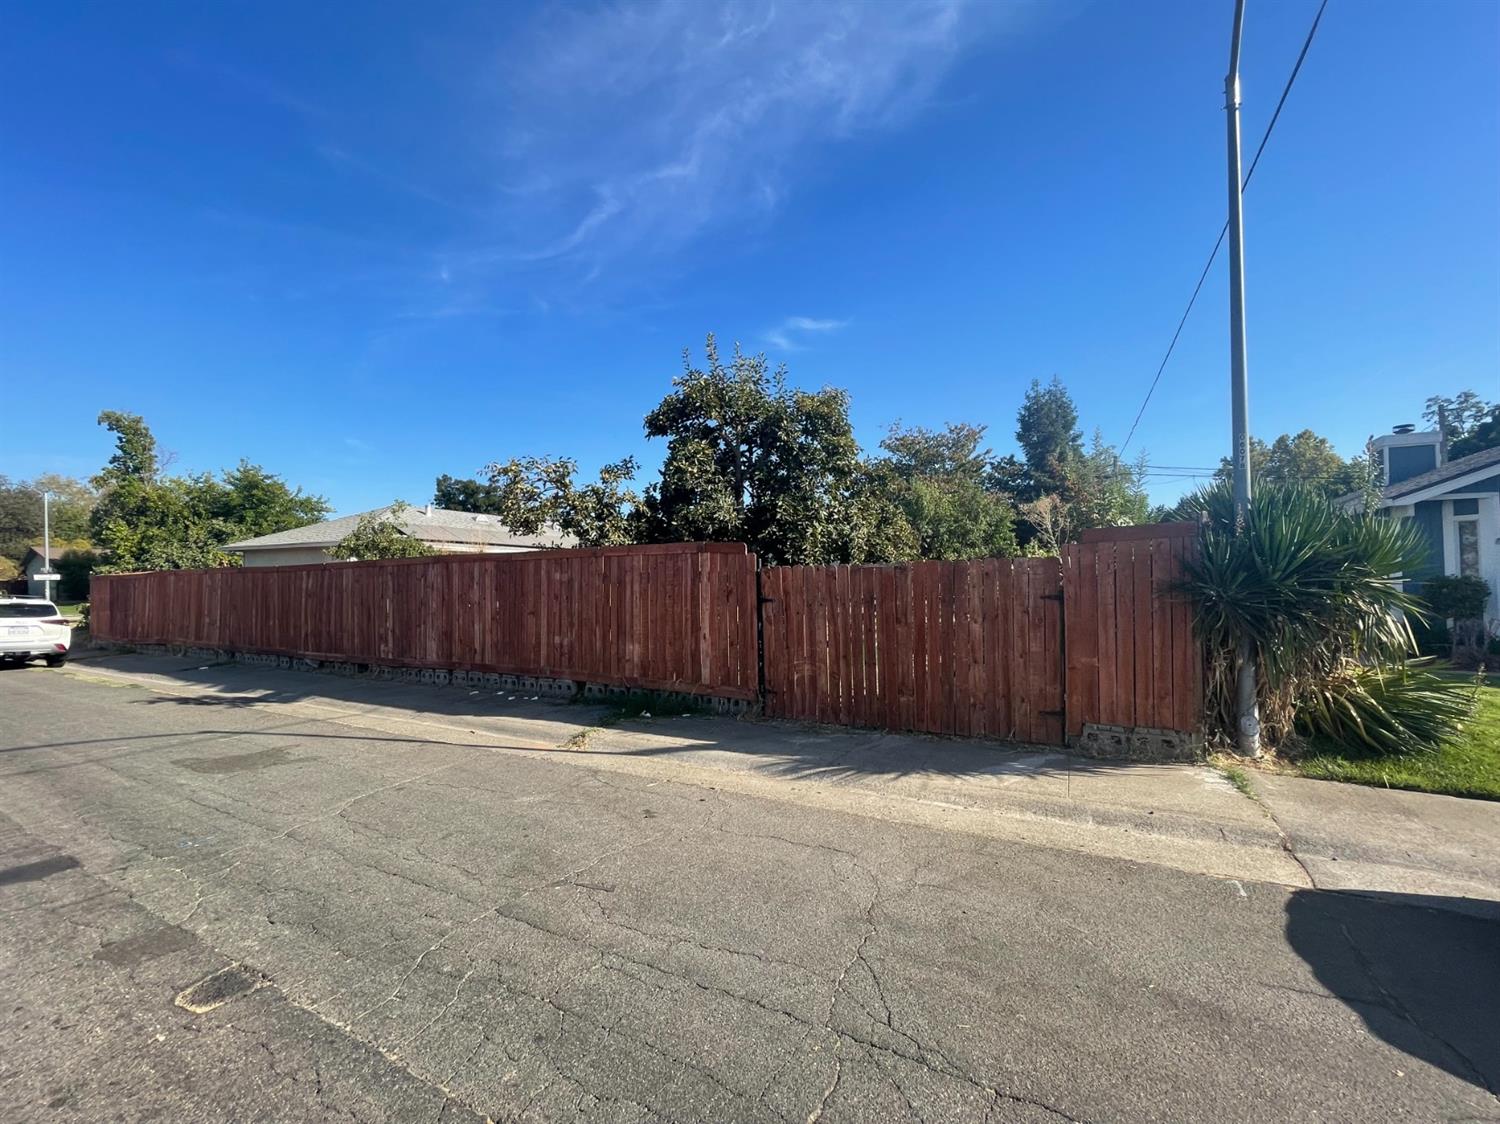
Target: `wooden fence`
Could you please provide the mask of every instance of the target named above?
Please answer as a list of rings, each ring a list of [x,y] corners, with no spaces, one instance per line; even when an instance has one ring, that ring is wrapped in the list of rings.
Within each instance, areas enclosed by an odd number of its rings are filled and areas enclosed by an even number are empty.
[[[1192,633],[1188,602],[1171,592],[1189,552],[1197,549],[1194,524],[1166,524],[1087,533],[1083,544],[1065,547],[1061,559],[989,560],[884,566],[774,567],[762,571],[765,709],[774,716],[837,724],[1063,744],[1089,723],[1193,732],[1199,728],[1202,703],[1202,653]]]
[[[1204,657],[1192,633],[1189,604],[1171,589],[1198,543],[1191,523],[1089,532],[1058,559],[927,562],[893,566],[789,566],[761,570],[742,544],[692,544],[491,555],[458,555],[384,562],[117,575],[94,579],[93,632],[105,641],[189,645],[348,662],[505,672],[747,699],[762,697],[768,715],[826,723],[1061,744],[1091,723],[1193,732],[1201,728]]]
[[[838,724],[1058,743],[1063,735],[1062,569],[1058,559],[986,560],[971,562],[926,562],[895,566],[772,567],[762,571],[766,712],[774,716]]]
[[[749,699],[758,697],[756,559],[740,544],[674,545],[474,555],[341,564],[165,572],[97,577],[92,586],[91,629],[99,638],[115,642],[189,645],[347,662],[491,671]]]
[[[1067,735],[1081,734],[1084,722],[1192,732],[1201,728],[1204,652],[1192,629],[1190,603],[1172,590],[1187,560],[1197,549],[1196,524],[1176,523],[1085,533],[1082,543],[1062,549],[1065,622]]]

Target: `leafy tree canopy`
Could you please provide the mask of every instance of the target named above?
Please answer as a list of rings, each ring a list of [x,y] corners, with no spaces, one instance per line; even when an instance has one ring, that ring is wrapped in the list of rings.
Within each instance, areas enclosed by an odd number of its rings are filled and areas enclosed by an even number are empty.
[[[990,449],[981,447],[986,427],[952,422],[941,430],[894,425],[882,445],[888,456],[866,468],[871,483],[895,501],[912,530],[918,558],[955,559],[1016,555],[1015,509],[1008,496],[985,487],[993,459]]]
[[[768,563],[858,561],[887,556],[867,525],[874,514],[862,477],[860,451],[849,420],[847,392],[832,387],[813,392],[788,387],[784,367],[772,371],[763,355],[747,355],[736,347],[728,365],[722,361],[713,336],[706,343],[706,367],[697,369],[685,352],[683,373],[673,380],[673,389],[645,419],[646,436],[666,438],[667,450],[660,478],[645,489],[642,531],[646,541],[744,541]]]
[[[1300,485],[1327,499],[1333,499],[1360,490],[1363,471],[1362,458],[1345,459],[1338,454],[1330,442],[1310,429],[1305,429],[1294,435],[1282,433],[1270,445],[1258,438],[1251,438],[1250,457],[1253,484]],[[1225,483],[1232,482],[1232,462],[1225,456],[1214,474],[1215,481]]]
[[[1500,403],[1488,403],[1472,390],[1466,390],[1453,397],[1435,396],[1428,398],[1423,416],[1430,425],[1446,425],[1448,459],[1455,459],[1500,446]]]
[[[1078,428],[1078,414],[1072,398],[1060,380],[1056,376],[1045,386],[1038,380],[1032,381],[1017,415],[1016,438],[1024,453],[1025,464],[1030,480],[1022,485],[1024,499],[1033,499],[1043,494],[1060,492],[1064,488],[1066,464],[1083,455],[1082,435]]]
[[[578,484],[576,462],[569,458],[519,457],[490,464],[484,480],[438,477],[433,500],[445,508],[489,513],[523,534],[554,524],[588,545],[632,542],[743,541],[770,564],[897,561],[921,558],[957,559],[1016,554],[1039,533],[1031,521],[1017,518],[1017,503],[1055,494],[1058,508],[1045,513],[1052,548],[1085,528],[1141,521],[1147,516],[1140,466],[1120,468],[1113,450],[1099,442],[1085,453],[1071,397],[1059,380],[1033,383],[1018,414],[1018,436],[1026,457],[996,457],[985,444],[986,427],[961,421],[939,428],[893,426],[875,457],[863,457],[850,422],[848,394],[833,387],[810,392],[789,385],[785,371],[737,348],[726,360],[709,335],[702,367],[686,352],[682,372],[645,422],[645,436],[667,442],[661,473],[638,495],[630,486],[638,467],[632,459],[605,466],[596,483]]]
[[[44,474],[31,480],[14,482],[0,475],[0,556],[19,567],[29,546],[43,541],[44,521],[42,492],[50,492],[50,532],[54,543],[76,540],[86,540],[89,534],[89,516],[95,502],[95,493],[85,482],[54,474]]]
[[[328,554],[337,560],[352,561],[422,557],[435,555],[439,552],[427,544],[407,534],[398,524],[402,515],[410,506],[402,501],[397,501],[385,509],[365,514],[357,522],[355,529],[329,549]]]
[[[91,536],[105,558],[100,572],[200,568],[238,564],[237,558],[221,550],[225,543],[306,525],[324,518],[331,510],[325,499],[289,487],[278,477],[246,461],[216,476],[208,473],[178,477],[161,476],[154,437],[140,416],[106,410],[98,421],[116,435],[116,451],[93,481],[100,494],[90,516]]]
[[[1034,553],[1057,554],[1064,543],[1075,542],[1084,530],[1146,523],[1151,515],[1144,485],[1146,463],[1144,454],[1133,464],[1121,464],[1115,449],[1103,441],[1102,434],[1096,431],[1089,452],[1074,455],[1060,465],[1060,487],[1020,507],[1031,532],[1030,545]]]
[[[633,457],[604,466],[595,481],[579,485],[576,480],[577,464],[570,458],[526,457],[488,464],[486,470],[488,482],[439,477],[435,501],[456,510],[478,511],[491,514],[518,534],[534,535],[551,526],[575,537],[582,546],[610,546],[632,542],[638,515],[639,496],[628,486],[638,468]]]

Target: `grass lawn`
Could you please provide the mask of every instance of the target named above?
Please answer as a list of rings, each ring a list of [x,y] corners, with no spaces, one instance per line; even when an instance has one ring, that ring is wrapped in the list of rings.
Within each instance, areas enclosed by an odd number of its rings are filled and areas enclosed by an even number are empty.
[[[1479,689],[1479,704],[1475,718],[1457,741],[1437,752],[1406,757],[1371,757],[1355,755],[1341,748],[1312,754],[1294,762],[1293,767],[1304,776],[1379,786],[1500,800],[1500,688],[1491,681]]]
[[[70,619],[76,622],[80,619],[82,610],[86,602],[55,602],[61,615]]]

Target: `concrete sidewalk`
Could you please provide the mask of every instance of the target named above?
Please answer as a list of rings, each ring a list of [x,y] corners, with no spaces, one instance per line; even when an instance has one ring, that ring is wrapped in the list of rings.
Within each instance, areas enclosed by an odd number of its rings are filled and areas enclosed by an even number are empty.
[[[624,772],[895,821],[1165,866],[1194,873],[1307,887],[1424,894],[1468,912],[1500,916],[1500,804],[1380,790],[1256,773],[1254,800],[1237,791],[1213,767],[1099,762],[1042,748],[813,727],[788,722],[659,715],[613,723],[611,708],[456,687],[435,688],[159,656],[98,656],[64,673],[147,687],[189,705],[268,708],[385,733],[524,754],[563,753],[588,769]]]
[[[1285,835],[1289,847],[1318,889],[1427,895],[1443,902],[1445,908],[1500,919],[1500,802],[1377,788],[1257,772],[1251,785]]]

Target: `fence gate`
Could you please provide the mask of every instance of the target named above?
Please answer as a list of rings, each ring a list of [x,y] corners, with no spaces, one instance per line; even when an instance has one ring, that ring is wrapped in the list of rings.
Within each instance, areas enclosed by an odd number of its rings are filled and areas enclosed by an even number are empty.
[[[765,706],[771,716],[837,724],[1059,744],[1064,741],[1062,563],[1056,558],[876,565],[771,567],[761,572]]]

